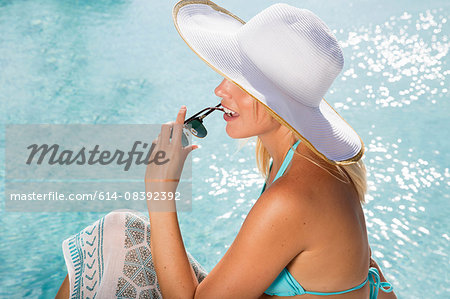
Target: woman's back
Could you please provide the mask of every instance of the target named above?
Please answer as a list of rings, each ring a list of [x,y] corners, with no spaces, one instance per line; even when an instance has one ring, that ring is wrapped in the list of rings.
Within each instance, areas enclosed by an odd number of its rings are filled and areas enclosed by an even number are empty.
[[[292,276],[306,291],[329,292],[335,292],[350,289],[363,283],[368,275],[370,255],[363,211],[356,191],[351,182],[343,182],[301,155],[294,154],[290,166],[282,176],[269,185],[273,195],[282,193],[293,199],[284,202],[286,210],[295,211],[298,216],[297,226],[303,226],[299,228],[292,227],[291,242],[298,242],[302,248],[298,255],[287,265],[287,269]],[[341,295],[330,295],[325,298],[363,298],[368,296],[368,283],[360,289]],[[307,153],[307,149],[300,144],[298,150]],[[306,299],[314,296],[306,294],[300,297]],[[269,175],[269,182],[273,179],[275,171]],[[298,231],[302,232],[300,237],[295,235]],[[270,200],[277,200],[277,196],[273,196]],[[284,170],[282,166],[279,172]],[[278,172],[277,177],[282,174]]]

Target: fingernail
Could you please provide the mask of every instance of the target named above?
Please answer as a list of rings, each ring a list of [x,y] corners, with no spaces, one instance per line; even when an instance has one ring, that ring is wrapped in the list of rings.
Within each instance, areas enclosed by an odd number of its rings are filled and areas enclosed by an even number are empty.
[[[186,109],[186,107],[187,106],[183,105],[182,104],[181,109]]]

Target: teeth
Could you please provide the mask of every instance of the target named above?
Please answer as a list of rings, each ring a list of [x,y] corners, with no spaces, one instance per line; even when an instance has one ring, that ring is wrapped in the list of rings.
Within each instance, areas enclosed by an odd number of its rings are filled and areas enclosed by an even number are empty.
[[[237,113],[227,108],[223,107],[225,114],[226,113],[230,116],[232,116]]]

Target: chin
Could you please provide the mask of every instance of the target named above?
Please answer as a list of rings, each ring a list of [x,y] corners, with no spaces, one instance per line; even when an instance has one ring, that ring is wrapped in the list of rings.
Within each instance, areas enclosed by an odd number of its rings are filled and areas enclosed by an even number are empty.
[[[241,132],[243,131],[236,132],[232,130],[229,129],[227,125],[226,130],[226,132],[229,137],[233,139],[243,139],[252,137],[258,135],[256,134],[251,134],[247,132]]]
[[[226,131],[227,135],[231,138],[236,139],[243,138],[241,137],[240,136],[236,134],[237,133],[232,131],[234,130],[230,130],[227,124],[226,129]]]

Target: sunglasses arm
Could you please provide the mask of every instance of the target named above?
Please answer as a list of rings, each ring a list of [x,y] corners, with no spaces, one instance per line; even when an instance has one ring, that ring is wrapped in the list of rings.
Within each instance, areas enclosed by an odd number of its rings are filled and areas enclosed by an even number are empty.
[[[221,106],[221,103],[220,103],[214,107],[209,107],[202,110],[189,118],[190,119],[185,120],[184,124],[186,124],[193,120],[194,119],[200,114],[204,112],[205,111],[210,110],[203,115],[197,118],[199,118],[201,120],[205,117],[211,113],[215,110],[219,110],[223,111],[223,108],[218,107]]]

